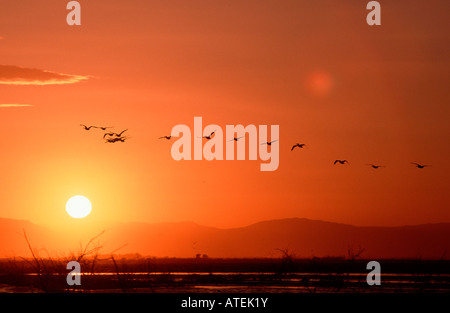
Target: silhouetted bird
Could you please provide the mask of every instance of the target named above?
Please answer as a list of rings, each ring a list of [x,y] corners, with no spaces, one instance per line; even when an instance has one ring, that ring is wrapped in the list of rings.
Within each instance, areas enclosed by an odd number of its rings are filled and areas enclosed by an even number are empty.
[[[114,138],[110,137],[112,138],[106,138],[105,143],[114,143],[120,140],[119,138]]]
[[[297,147],[302,148],[306,145],[305,144],[301,144],[297,143],[296,144],[292,146],[291,151],[295,149]]]
[[[129,137],[115,137],[117,138],[111,137],[113,138],[107,138],[105,142],[106,143],[114,143],[119,141],[121,142],[125,142],[126,139],[129,139]]]
[[[386,167],[381,165],[367,164],[370,166],[375,169],[381,168],[382,167]]]
[[[85,130],[89,131],[91,128],[98,128],[95,126],[87,126],[83,124],[80,124],[80,126],[83,126]]]
[[[105,138],[105,136],[112,136],[121,137],[124,132],[128,130],[126,129],[124,130],[120,133],[116,133],[112,132],[106,133],[103,135],[103,138]]]
[[[413,164],[417,167],[421,169],[426,168],[424,167],[429,167],[432,165],[424,165],[413,162],[410,163]]]
[[[172,136],[161,136],[163,137],[159,137],[159,139],[165,139],[170,140]]]
[[[269,146],[271,146],[271,144],[279,140],[277,138],[276,140],[268,141],[264,143],[260,144],[262,145],[267,144]]]
[[[335,160],[333,164],[335,165],[337,163],[343,164],[348,163],[350,163],[346,160]]]
[[[124,141],[128,139],[131,137],[119,137],[119,139],[118,137],[119,141],[124,142],[126,142]]]
[[[108,128],[114,128],[112,127],[107,127],[99,126],[101,127],[96,126],[94,127],[99,128],[103,130],[104,131]]]
[[[212,136],[215,132],[217,130],[214,130],[214,131],[209,134],[211,135],[204,136],[200,138],[207,138],[205,139],[210,140]]]
[[[238,141],[240,139],[245,137],[246,136],[242,136],[240,137],[235,137],[232,139],[227,141]]]

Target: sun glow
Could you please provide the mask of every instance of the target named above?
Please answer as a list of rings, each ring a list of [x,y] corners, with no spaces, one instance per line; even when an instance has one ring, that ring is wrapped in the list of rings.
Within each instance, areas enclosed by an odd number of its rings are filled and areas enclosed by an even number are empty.
[[[91,203],[88,198],[85,197],[80,195],[79,195],[71,197],[67,202],[66,205],[66,210],[69,215],[74,218],[83,218],[89,215],[91,211],[92,207]]]

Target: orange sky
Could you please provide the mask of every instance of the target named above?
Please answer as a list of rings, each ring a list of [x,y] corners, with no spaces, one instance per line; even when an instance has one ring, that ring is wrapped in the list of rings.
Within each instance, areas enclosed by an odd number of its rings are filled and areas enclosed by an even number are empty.
[[[302,217],[359,225],[399,225],[450,221],[449,108],[450,21],[447,16],[450,8],[448,1],[382,1],[382,26],[367,26],[365,1],[302,1],[206,1],[81,1],[82,26],[67,26],[65,1],[23,1],[3,0],[0,6],[0,161],[0,217],[24,219],[53,226],[74,223],[63,208],[69,196],[81,194],[92,200],[93,212],[82,223],[125,221],[192,221],[209,226],[234,227],[273,218]],[[170,151],[173,141],[157,140],[178,124],[193,126],[194,116],[203,116],[203,124],[229,124],[280,125],[280,166],[275,172],[259,172],[260,161],[173,161]],[[79,123],[129,128],[127,143],[103,144],[101,130],[83,131]],[[290,147],[297,142],[305,142],[309,147],[291,152]],[[333,166],[334,159],[348,159],[351,165]],[[417,169],[410,162],[432,164],[431,168]],[[367,163],[384,164],[386,168],[374,170]]]

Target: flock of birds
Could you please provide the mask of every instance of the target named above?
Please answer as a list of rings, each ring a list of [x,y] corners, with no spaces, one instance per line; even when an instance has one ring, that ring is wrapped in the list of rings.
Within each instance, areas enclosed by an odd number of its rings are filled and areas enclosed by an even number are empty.
[[[291,148],[290,150],[292,151],[297,148],[301,149],[307,146],[306,145],[305,143],[295,143]],[[417,168],[422,169],[426,167],[430,167],[432,165],[418,164],[420,163],[411,162],[411,164],[415,165]],[[339,164],[343,165],[345,164],[349,164],[348,160],[340,160],[338,159],[334,161],[333,165]],[[378,165],[369,163],[368,165],[372,167],[373,169],[377,169],[385,167],[384,165]],[[260,145],[266,145],[271,146],[272,144],[273,143],[278,141],[278,139],[273,140],[265,142]],[[208,135],[198,138],[204,138],[208,140],[210,140],[214,134],[215,130]],[[242,136],[240,137],[235,137],[232,139],[227,141],[237,141],[246,136]],[[159,137],[159,139],[164,139],[169,140],[173,137],[171,136],[161,136],[163,137]]]
[[[109,143],[124,142],[131,137],[122,136],[124,135],[122,134],[128,130],[127,128],[119,133],[111,132],[105,132],[103,136],[105,143]],[[91,128],[97,128],[105,131],[108,129],[114,127],[96,126],[87,126],[83,124],[79,124],[88,132]],[[290,150],[292,151],[296,149],[303,149],[307,145],[304,143],[295,143]],[[336,159],[333,163],[333,165],[339,164],[342,165],[349,164],[348,160],[344,159],[345,160]],[[432,166],[430,165],[422,164],[414,162],[410,162],[415,166],[420,169]],[[215,134],[215,130],[209,134],[198,138],[204,138],[210,140],[213,136]],[[366,165],[370,165],[373,169],[377,169],[385,167],[384,165],[379,165],[370,163]],[[273,140],[265,142],[261,144],[271,146],[273,143],[278,141],[278,139]],[[172,137],[172,135],[158,137],[162,139],[170,140]],[[235,137],[229,141],[238,141],[246,136],[242,136],[240,137]]]
[[[105,143],[109,143],[124,142],[131,137],[122,136],[124,135],[122,134],[128,130],[127,128],[119,133],[111,132],[105,132],[102,137],[105,141]],[[79,124],[87,131],[91,130],[93,128],[97,128],[102,130],[105,131],[110,128],[114,128],[112,127],[98,126],[87,126],[83,124]]]

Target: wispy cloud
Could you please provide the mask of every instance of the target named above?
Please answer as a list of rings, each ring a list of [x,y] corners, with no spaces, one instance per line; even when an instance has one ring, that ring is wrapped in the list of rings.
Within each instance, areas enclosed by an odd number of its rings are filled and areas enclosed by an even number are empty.
[[[11,65],[0,65],[0,84],[13,85],[44,85],[67,84],[71,84],[86,80],[90,78],[90,76],[76,75],[60,73],[44,70],[31,68],[27,68]]]
[[[0,108],[4,108],[17,107],[30,107],[33,105],[29,104],[0,104]]]

